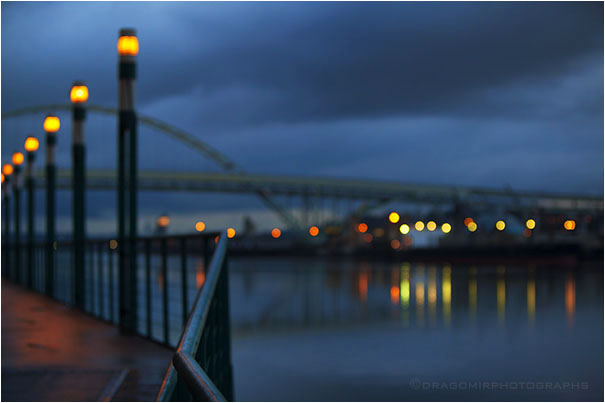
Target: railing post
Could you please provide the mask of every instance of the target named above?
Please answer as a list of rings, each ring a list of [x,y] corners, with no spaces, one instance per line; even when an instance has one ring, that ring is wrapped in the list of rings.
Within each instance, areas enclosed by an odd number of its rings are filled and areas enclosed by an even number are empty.
[[[146,294],[146,322],[147,336],[150,337],[152,336],[151,308],[151,249],[150,240],[146,239],[144,244],[145,254],[145,272]]]
[[[163,293],[162,309],[163,311],[163,339],[166,344],[169,340],[168,305],[168,281],[167,258],[167,250],[166,239],[164,236],[161,240],[161,262]]]
[[[227,252],[226,251],[221,272],[223,277],[222,293],[224,298],[223,303],[223,311],[221,315],[224,321],[225,340],[226,346],[224,350],[225,354],[223,358],[227,363],[228,366],[226,370],[225,378],[225,384],[223,393],[228,401],[234,401],[233,378],[233,374],[231,354],[231,331],[230,327],[229,286],[229,272]]]
[[[187,238],[181,238],[181,288],[182,306],[183,326],[186,324],[188,315],[188,307],[187,282],[187,263],[186,265],[187,257],[187,252],[186,248]]]

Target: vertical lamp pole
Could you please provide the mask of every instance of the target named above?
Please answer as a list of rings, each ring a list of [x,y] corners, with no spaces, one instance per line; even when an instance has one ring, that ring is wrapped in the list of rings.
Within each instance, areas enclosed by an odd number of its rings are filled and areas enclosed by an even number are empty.
[[[74,247],[74,263],[73,272],[75,289],[74,296],[76,306],[81,309],[85,309],[85,299],[84,295],[85,285],[84,271],[85,261],[85,250],[84,246],[85,234],[85,157],[84,134],[84,123],[86,115],[85,103],[88,98],[88,89],[83,82],[78,81],[74,82],[70,93],[70,97],[72,104],[72,115],[73,119],[72,132],[72,146],[73,168],[72,180],[73,182],[73,225]]]
[[[5,259],[2,259],[5,271],[5,275],[11,276],[12,271],[11,262],[10,228],[10,201],[9,197],[10,189],[10,177],[13,172],[13,168],[12,165],[7,163],[3,165],[2,170],[4,181],[4,200],[3,202],[5,209],[4,232],[3,237],[5,248]]]
[[[6,245],[6,232],[4,226],[2,229],[3,233],[2,234],[2,253],[5,257],[5,259],[1,260],[2,266],[2,275],[6,275],[6,255],[7,257],[6,250],[7,250]],[[6,202],[5,179],[5,177],[4,173],[0,173],[1,180],[2,192],[3,203],[7,203]],[[6,221],[7,220],[2,220],[3,226],[5,225]]]
[[[15,251],[15,256],[14,258],[16,275],[15,278],[17,282],[23,282],[23,276],[21,264],[22,251],[21,250],[21,207],[20,188],[21,184],[19,175],[21,170],[21,166],[24,161],[24,157],[22,153],[18,152],[14,152],[12,157],[12,161],[14,166],[14,174],[13,183],[14,201],[15,205],[14,209],[15,219],[15,231],[14,235]]]
[[[26,171],[25,178],[25,183],[27,194],[27,243],[26,264],[28,276],[27,279],[27,284],[31,289],[33,286],[33,268],[34,254],[33,250],[34,236],[34,189],[33,166],[35,158],[35,153],[39,147],[39,142],[37,138],[31,136],[26,138],[24,146],[27,153]]]
[[[46,279],[45,290],[47,295],[54,297],[55,284],[54,283],[54,243],[56,238],[55,227],[55,193],[56,171],[55,159],[56,155],[56,133],[60,127],[60,122],[59,118],[53,115],[49,115],[45,118],[44,125],[44,129],[46,133],[46,249],[45,259],[46,267]]]
[[[119,113],[118,136],[118,235],[120,286],[119,299],[120,313],[119,326],[124,330],[135,330],[137,323],[136,245],[137,229],[137,140],[136,115],[134,107],[134,86],[136,75],[136,58],[139,48],[138,40],[134,29],[121,29],[117,45],[119,57]]]

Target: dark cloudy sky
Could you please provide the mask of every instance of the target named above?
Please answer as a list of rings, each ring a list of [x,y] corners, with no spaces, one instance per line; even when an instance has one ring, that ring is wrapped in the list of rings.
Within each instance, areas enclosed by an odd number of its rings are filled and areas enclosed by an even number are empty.
[[[214,146],[250,172],[322,176],[357,177],[393,180],[603,194],[603,3],[193,3],[92,3],[2,3],[2,111],[41,104],[65,102],[73,79],[86,79],[91,91],[90,103],[113,106],[117,104],[116,41],[120,27],[136,27],[140,40],[137,101],[140,112],[170,122]],[[193,152],[156,132],[142,130],[141,169],[203,170],[216,169]],[[89,167],[115,167],[115,121],[91,117],[88,123]],[[40,123],[23,120],[2,123],[2,160],[23,141],[25,131],[40,131]],[[60,155],[69,167],[69,127],[66,113]]]

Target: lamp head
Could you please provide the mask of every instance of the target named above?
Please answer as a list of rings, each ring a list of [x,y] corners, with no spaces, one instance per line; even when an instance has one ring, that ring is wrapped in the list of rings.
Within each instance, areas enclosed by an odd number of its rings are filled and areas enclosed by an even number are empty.
[[[82,103],[86,102],[89,96],[89,92],[87,86],[81,81],[75,81],[72,86],[70,93],[70,98],[72,103]]]
[[[120,56],[136,56],[139,50],[139,46],[138,39],[136,35],[136,31],[133,29],[121,29],[120,32],[117,46],[118,52]]]
[[[44,130],[48,133],[54,133],[58,131],[60,127],[60,121],[58,117],[53,115],[47,115],[47,116],[44,121]]]
[[[13,169],[14,170],[12,165],[8,163],[7,163],[3,165],[2,172],[4,175],[8,177],[9,176],[13,173]]]
[[[22,164],[24,160],[24,155],[20,152],[14,152],[12,156],[12,161],[15,166],[18,166]]]
[[[33,152],[37,151],[39,147],[39,143],[38,139],[32,136],[30,136],[26,138],[24,146],[25,150],[29,152]]]

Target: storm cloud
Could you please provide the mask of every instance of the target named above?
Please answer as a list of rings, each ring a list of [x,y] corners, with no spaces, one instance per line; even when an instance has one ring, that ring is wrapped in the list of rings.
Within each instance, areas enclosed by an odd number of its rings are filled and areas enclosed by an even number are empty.
[[[85,79],[91,89],[91,104],[116,105],[116,38],[120,27],[136,27],[141,44],[137,88],[139,112],[170,122],[214,146],[251,172],[324,176],[360,177],[376,179],[603,194],[603,3],[516,3],[424,3],[343,3],[226,3],[104,2],[10,3],[2,3],[2,111],[35,105],[67,102],[67,91],[74,79]],[[155,133],[141,147],[141,169],[200,170],[216,169],[194,152]],[[115,123],[91,117],[88,123],[89,167],[115,167],[115,143],[107,140],[107,131],[115,131]],[[25,135],[12,133],[16,128],[3,121],[2,152],[4,161]],[[59,145],[59,152],[69,167],[68,140]]]

